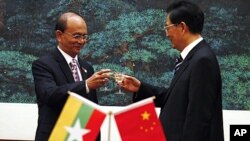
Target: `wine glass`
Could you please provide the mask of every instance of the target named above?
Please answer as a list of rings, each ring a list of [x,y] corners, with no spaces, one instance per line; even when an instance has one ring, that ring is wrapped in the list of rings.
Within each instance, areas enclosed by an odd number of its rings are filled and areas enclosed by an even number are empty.
[[[117,83],[121,83],[123,81],[124,77],[123,73],[119,72],[115,72],[113,75],[114,78]],[[118,94],[125,94],[121,91],[121,87],[119,85],[119,91],[115,93]]]
[[[108,87],[108,83],[109,83],[108,81],[105,85],[104,83],[104,88],[100,91],[104,91],[107,92],[112,90],[109,88]],[[113,74],[109,72],[108,75],[112,76]]]
[[[107,82],[104,86],[103,91],[107,92],[108,91],[112,91],[110,90],[112,89],[108,88],[108,84]]]

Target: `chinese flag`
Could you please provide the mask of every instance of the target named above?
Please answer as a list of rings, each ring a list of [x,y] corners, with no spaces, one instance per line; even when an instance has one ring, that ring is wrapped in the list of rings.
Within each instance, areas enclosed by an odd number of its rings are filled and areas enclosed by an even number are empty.
[[[135,140],[151,141],[155,140],[160,141],[166,141],[166,139],[160,122],[158,118],[155,110],[155,106],[153,102],[153,98],[149,98],[133,104],[132,104],[128,106],[122,111],[118,113],[115,113],[114,116],[122,141],[137,141]]]

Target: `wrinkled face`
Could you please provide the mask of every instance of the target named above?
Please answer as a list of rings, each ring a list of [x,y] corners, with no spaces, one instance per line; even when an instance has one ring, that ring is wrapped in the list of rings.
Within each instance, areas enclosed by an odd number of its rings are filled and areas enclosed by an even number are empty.
[[[68,17],[67,24],[65,31],[63,32],[59,30],[56,31],[56,37],[59,44],[59,46],[61,49],[72,57],[74,58],[77,54],[79,54],[84,45],[87,41],[87,26],[85,22],[81,17],[75,15],[73,16]]]
[[[180,24],[173,24],[170,20],[169,15],[167,15],[166,22],[164,28],[165,28],[166,36],[170,41],[172,45],[172,47],[180,51],[181,43],[182,42],[181,39],[182,35],[181,33]]]

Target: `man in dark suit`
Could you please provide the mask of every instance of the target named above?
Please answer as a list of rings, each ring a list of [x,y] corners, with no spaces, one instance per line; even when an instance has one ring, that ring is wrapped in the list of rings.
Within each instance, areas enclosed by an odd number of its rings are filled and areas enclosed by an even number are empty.
[[[107,83],[109,77],[106,73],[111,71],[108,69],[102,70],[98,72],[94,73],[93,67],[85,61],[81,59],[78,55],[80,51],[88,40],[87,31],[87,27],[86,23],[83,18],[79,14],[72,12],[66,12],[60,16],[56,24],[55,33],[58,44],[57,48],[55,48],[53,52],[49,53],[48,54],[33,62],[32,67],[32,71],[34,79],[36,95],[37,96],[38,110],[39,117],[38,118],[38,125],[35,138],[36,141],[47,141],[52,130],[56,122],[65,103],[68,96],[67,91],[71,91],[76,93],[96,103],[98,102],[96,93],[96,89]],[[100,136],[99,136],[97,140],[100,140]]]
[[[210,48],[210,47],[202,37],[201,34],[203,28],[204,18],[204,14],[199,7],[192,3],[185,1],[180,1],[172,4],[167,8],[167,14],[165,28],[166,35],[171,42],[173,47],[179,51],[182,59],[177,63],[175,68],[176,72],[168,89],[158,87],[142,82],[135,78],[130,76],[125,76],[125,79],[119,85],[130,92],[134,92],[133,100],[136,101],[152,96],[156,96],[155,104],[161,108],[160,116],[159,117],[163,127],[166,137],[168,141],[224,141],[223,128],[222,103],[222,84],[219,66],[215,55]]]

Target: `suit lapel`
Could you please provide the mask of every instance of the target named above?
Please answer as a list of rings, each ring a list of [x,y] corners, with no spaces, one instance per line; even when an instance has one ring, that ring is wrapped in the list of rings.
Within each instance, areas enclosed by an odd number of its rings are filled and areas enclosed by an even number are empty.
[[[182,63],[179,69],[174,76],[172,80],[170,85],[170,89],[173,88],[176,82],[180,77],[187,67],[188,67],[189,63],[190,62],[186,61]]]
[[[172,80],[169,88],[168,93],[164,101],[166,101],[163,103],[167,103],[165,102],[169,99],[168,98],[172,92],[173,88],[174,88],[176,83],[182,75],[183,73],[187,68],[194,53],[202,47],[204,47],[204,43],[205,44],[207,43],[203,40],[195,46],[188,54],[186,58],[184,59],[182,64],[181,64],[179,69],[174,76]]]
[[[59,64],[61,71],[64,73],[65,77],[68,81],[69,82],[75,82],[71,71],[67,63],[67,62],[63,56],[57,48],[56,51],[54,53],[55,58]]]
[[[203,47],[206,42],[203,40],[199,43],[191,50],[183,61],[183,62],[180,66],[179,70],[178,70],[173,78],[172,82],[171,83],[170,87],[173,88],[176,82],[180,77],[185,70],[188,66],[191,59],[195,52],[201,48],[202,47]]]
[[[85,65],[84,61],[78,57],[78,59],[80,70],[82,77],[83,80],[86,80],[88,77],[88,72]]]

